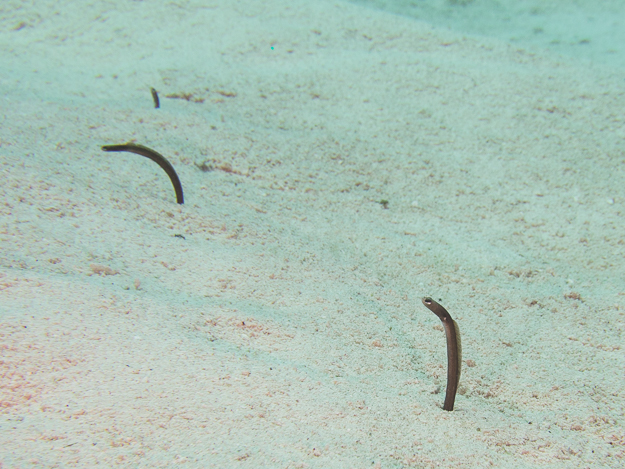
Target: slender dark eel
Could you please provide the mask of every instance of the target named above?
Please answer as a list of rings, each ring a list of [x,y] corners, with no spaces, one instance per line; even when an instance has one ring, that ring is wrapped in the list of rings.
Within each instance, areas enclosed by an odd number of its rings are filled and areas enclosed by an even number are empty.
[[[150,90],[151,90],[151,94],[153,99],[155,109],[160,107],[160,103],[157,91],[152,87]]]
[[[455,398],[461,373],[461,343],[459,330],[457,324],[452,318],[445,308],[429,297],[422,298],[423,304],[431,311],[438,316],[443,323],[445,329],[447,342],[448,366],[446,396],[443,409],[449,411],[453,410]]]
[[[153,150],[145,146],[132,143],[125,143],[127,144],[111,145],[102,146],[102,150],[109,152],[129,152],[138,154],[148,158],[157,163],[168,175],[174,187],[178,204],[183,204],[184,202],[182,185],[173,167],[165,157]]]

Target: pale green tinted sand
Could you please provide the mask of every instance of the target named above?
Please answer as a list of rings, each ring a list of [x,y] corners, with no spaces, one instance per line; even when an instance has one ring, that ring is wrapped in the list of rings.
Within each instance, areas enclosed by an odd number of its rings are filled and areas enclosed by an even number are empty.
[[[502,37],[481,37],[359,4],[335,1],[36,1],[5,0],[0,8],[0,167],[0,460],[2,469],[36,467],[342,468],[576,468],[623,467],[625,457],[624,330],[625,81],[621,68],[510,42]],[[426,294],[443,304],[462,332],[463,370],[454,412],[442,411],[446,377],[445,336],[438,318],[420,303]],[[155,163],[135,154],[101,152],[101,145],[131,141],[143,144],[168,157],[184,186],[185,205],[176,204],[170,180]],[[150,87],[159,91],[161,108],[154,109]]]

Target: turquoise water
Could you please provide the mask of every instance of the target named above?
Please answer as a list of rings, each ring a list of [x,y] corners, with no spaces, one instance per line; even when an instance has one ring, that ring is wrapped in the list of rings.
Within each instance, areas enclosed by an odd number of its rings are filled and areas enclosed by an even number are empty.
[[[625,2],[613,0],[427,0],[351,0],[355,3],[422,20],[435,26],[448,28],[466,34],[497,38],[524,48],[545,50],[592,65],[606,66],[625,69]]]

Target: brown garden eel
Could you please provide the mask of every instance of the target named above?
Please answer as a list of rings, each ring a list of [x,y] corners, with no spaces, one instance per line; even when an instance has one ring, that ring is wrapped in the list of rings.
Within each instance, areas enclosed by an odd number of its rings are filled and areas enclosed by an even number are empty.
[[[145,146],[132,143],[125,143],[127,144],[111,145],[102,146],[102,150],[109,152],[131,152],[148,158],[157,163],[168,175],[174,187],[178,204],[183,204],[184,202],[182,186],[177,174],[173,167],[165,157],[153,150]]]
[[[438,316],[443,323],[445,330],[447,342],[448,366],[446,396],[443,409],[449,411],[453,410],[457,390],[461,372],[461,343],[459,330],[457,324],[452,318],[445,308],[429,297],[422,298],[423,304],[431,311]]]

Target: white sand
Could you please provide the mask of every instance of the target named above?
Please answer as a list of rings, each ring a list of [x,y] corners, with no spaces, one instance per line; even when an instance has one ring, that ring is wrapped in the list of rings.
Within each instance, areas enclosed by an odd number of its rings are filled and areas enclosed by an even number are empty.
[[[0,241],[0,468],[77,467],[325,468],[476,467],[621,468],[625,463],[624,327],[625,82],[619,69],[535,51],[495,38],[480,38],[357,4],[305,0],[47,1],[4,0],[0,9],[1,168]],[[446,380],[445,337],[438,319],[420,303],[426,294],[440,300],[460,325],[465,363],[454,412],[442,411]],[[133,140],[167,155],[183,182],[186,204],[178,206],[166,174],[148,159],[128,153],[103,153],[99,146]],[[153,109],[150,86],[160,91],[161,109]]]

